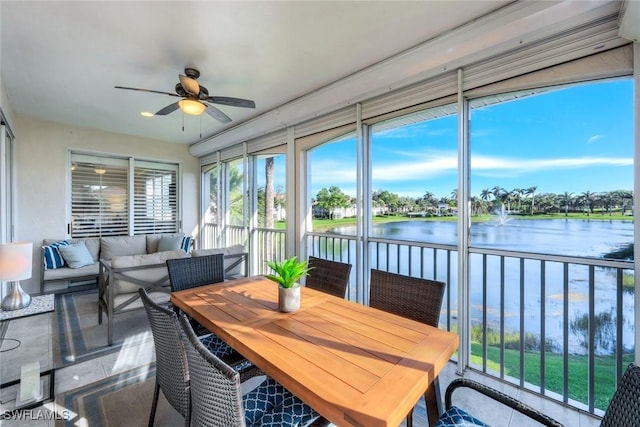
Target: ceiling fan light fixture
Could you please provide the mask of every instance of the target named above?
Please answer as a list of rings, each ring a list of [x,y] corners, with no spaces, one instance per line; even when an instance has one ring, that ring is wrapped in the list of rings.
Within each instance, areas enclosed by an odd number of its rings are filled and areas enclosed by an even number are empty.
[[[192,115],[201,115],[204,111],[206,109],[206,105],[194,99],[187,98],[179,101],[178,104],[180,108],[184,113]]]

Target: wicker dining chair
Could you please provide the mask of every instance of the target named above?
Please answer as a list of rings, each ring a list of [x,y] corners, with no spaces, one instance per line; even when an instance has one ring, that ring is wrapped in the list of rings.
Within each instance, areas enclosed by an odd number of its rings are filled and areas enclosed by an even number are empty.
[[[459,407],[452,405],[452,396],[454,391],[460,388],[469,388],[523,414],[545,426],[552,427],[563,427],[562,423],[512,397],[476,381],[465,378],[456,378],[449,384],[445,393],[445,401],[446,411],[435,425],[436,427],[485,426],[486,424]],[[638,427],[640,423],[640,367],[632,362],[627,368],[620,381],[601,422],[600,427]]]
[[[171,290],[173,292],[225,281],[224,264],[224,254],[215,254],[205,256],[174,259],[168,259],[166,262],[169,275]]]
[[[191,418],[193,425],[200,427],[210,427],[259,426],[265,425],[280,426],[296,426],[307,425],[318,417],[318,414],[273,379],[266,376],[261,384],[243,396],[240,387],[241,378],[238,373],[204,347],[194,332],[187,318],[183,314],[179,317],[182,328],[181,338],[185,347],[189,369],[191,398]]]
[[[153,427],[160,389],[168,401],[185,419],[185,424],[189,427],[190,417],[190,399],[188,366],[183,343],[180,337],[181,328],[178,319],[178,314],[173,310],[161,306],[152,300],[142,287],[138,292],[146,310],[154,341],[156,356],[156,379],[153,400],[149,420],[149,426]],[[230,364],[243,375],[243,379],[252,376],[248,371],[251,367],[242,357],[239,361],[236,352],[224,342],[222,346],[210,335],[198,338],[203,346]]]
[[[440,312],[446,284],[440,281],[418,278],[372,269],[370,283],[370,306],[379,309],[433,326],[438,327]],[[428,415],[436,421],[435,411],[439,417],[441,410],[441,401],[439,381],[437,376],[431,388],[424,394]],[[412,409],[407,417],[406,423],[407,427],[412,427]],[[438,407],[430,407],[429,401],[438,403]],[[429,396],[430,392],[435,392],[435,396]]]
[[[225,278],[224,253],[193,257],[174,259],[166,260],[171,288],[171,292],[189,289],[201,286],[223,282]],[[225,360],[235,366],[243,362],[247,368],[249,364],[246,359],[234,350],[225,342],[199,323],[193,319],[189,319],[198,336],[211,335],[206,338],[208,347],[214,349],[214,353],[221,357],[225,357]]]
[[[173,408],[185,418],[185,426],[190,426],[190,404],[189,375],[185,351],[180,336],[180,328],[177,315],[174,311],[161,306],[154,302],[148,295],[145,290],[141,288],[139,293],[148,317],[154,341],[156,356],[156,376],[152,406],[149,418],[149,427],[154,425],[155,416],[160,389]]]
[[[308,259],[308,267],[311,269],[306,279],[305,286],[317,290],[342,298],[345,297],[347,287],[352,266],[351,264],[345,263],[309,256]]]

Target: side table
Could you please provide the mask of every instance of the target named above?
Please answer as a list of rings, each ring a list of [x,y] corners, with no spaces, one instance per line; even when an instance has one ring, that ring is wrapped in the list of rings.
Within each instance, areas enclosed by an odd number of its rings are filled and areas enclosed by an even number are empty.
[[[0,411],[8,411],[29,409],[39,406],[42,402],[52,401],[55,396],[54,388],[55,382],[53,360],[52,337],[52,314],[55,309],[55,302],[53,294],[33,296],[30,305],[23,309],[8,311],[0,310]]]

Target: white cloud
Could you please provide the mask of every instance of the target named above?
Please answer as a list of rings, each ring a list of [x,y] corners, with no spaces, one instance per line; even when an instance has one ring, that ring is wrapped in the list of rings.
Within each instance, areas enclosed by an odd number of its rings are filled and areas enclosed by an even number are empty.
[[[594,135],[588,139],[587,143],[593,143],[603,138],[603,136],[601,135]]]

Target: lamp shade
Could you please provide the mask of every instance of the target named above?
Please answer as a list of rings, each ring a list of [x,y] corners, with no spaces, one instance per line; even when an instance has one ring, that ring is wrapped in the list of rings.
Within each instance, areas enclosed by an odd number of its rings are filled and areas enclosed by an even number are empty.
[[[33,242],[14,242],[0,245],[0,281],[17,281],[32,278],[32,264]]]
[[[192,115],[199,115],[203,113],[206,108],[206,105],[197,100],[189,98],[187,98],[179,101],[178,103],[180,108],[184,113]]]

